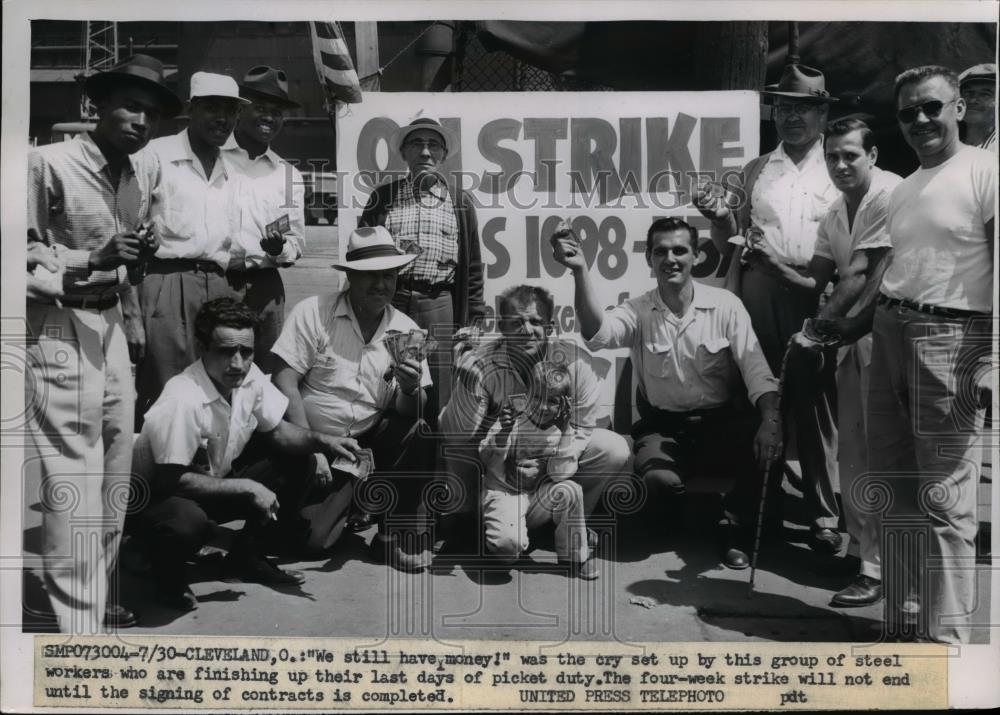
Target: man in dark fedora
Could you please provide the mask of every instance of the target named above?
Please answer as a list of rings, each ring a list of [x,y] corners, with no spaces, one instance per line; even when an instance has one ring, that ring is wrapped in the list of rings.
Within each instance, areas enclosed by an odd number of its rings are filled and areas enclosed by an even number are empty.
[[[155,134],[161,118],[178,115],[182,102],[165,84],[162,64],[150,56],[136,55],[110,70],[88,77],[85,88],[98,113],[93,131],[30,151],[28,158],[28,247],[44,245],[50,249],[58,270],[43,269],[53,286],[51,293],[30,295],[25,308],[29,332],[28,360],[35,393],[26,395],[29,429],[37,456],[24,462],[40,470],[41,482],[44,579],[61,631],[69,633],[99,632],[102,620],[107,627],[135,625],[136,617],[109,594],[109,578],[115,570],[131,468],[134,394],[122,303],[131,293],[127,273],[155,250],[156,237],[144,238],[142,229],[159,174],[155,157],[140,151]],[[72,495],[72,505],[67,508],[66,495]]]
[[[416,256],[412,264],[401,270],[393,305],[413,319],[422,328],[430,330],[439,347],[429,358],[434,386],[428,396],[426,415],[431,424],[436,424],[439,410],[448,402],[451,388],[451,337],[455,329],[471,326],[486,313],[483,295],[483,267],[476,214],[470,196],[447,177],[443,170],[445,159],[458,150],[458,137],[434,119],[422,117],[401,128],[392,140],[410,170],[407,176],[376,188],[370,196],[359,221],[360,226],[385,226],[401,249]]]
[[[255,347],[256,362],[264,373],[272,373],[271,347],[281,331],[284,318],[285,296],[283,283],[277,268],[290,266],[301,256],[305,230],[303,177],[298,170],[275,153],[269,146],[282,129],[285,113],[300,106],[289,98],[287,76],[282,70],[259,64],[247,72],[240,86],[240,95],[251,103],[242,108],[233,134],[222,150],[237,176],[236,202],[239,213],[239,225],[232,244],[229,270],[242,276],[237,292],[246,304],[259,315]],[[284,224],[275,228],[275,221]]]
[[[711,237],[723,256],[734,253],[728,238],[749,231],[746,249],[733,256],[727,286],[743,298],[771,370],[778,376],[789,339],[803,327],[803,321],[816,315],[819,297],[818,293],[790,286],[781,277],[806,271],[815,246],[819,223],[839,194],[827,173],[822,142],[829,104],[836,101],[826,89],[822,71],[796,63],[785,67],[777,85],[770,86],[762,93],[772,100],[775,126],[781,141],[776,149],[749,162],[740,174],[729,182],[732,192],[720,198],[705,190],[696,193],[696,206],[711,222]],[[798,351],[787,361],[784,402],[791,417],[784,422],[794,426],[802,474],[804,503],[811,529],[810,546],[820,553],[834,553],[843,545],[837,528],[839,512],[835,496],[838,480],[836,457],[836,349],[821,357]]]

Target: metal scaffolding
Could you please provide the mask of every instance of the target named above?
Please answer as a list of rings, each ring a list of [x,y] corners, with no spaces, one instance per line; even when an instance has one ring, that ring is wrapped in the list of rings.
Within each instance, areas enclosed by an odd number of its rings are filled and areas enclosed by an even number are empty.
[[[83,33],[85,53],[83,66],[79,78],[82,84],[83,79],[95,73],[109,69],[118,63],[118,31],[116,22],[102,21],[84,21],[83,26]],[[87,96],[85,92],[81,91],[81,111],[80,116],[82,121],[88,121],[96,119],[96,108]]]

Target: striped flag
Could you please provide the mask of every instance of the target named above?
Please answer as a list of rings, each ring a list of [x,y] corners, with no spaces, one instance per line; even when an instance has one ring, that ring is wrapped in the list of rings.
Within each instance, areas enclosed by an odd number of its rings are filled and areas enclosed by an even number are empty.
[[[358,76],[338,22],[310,22],[314,63],[321,83],[331,109],[335,100],[347,103],[358,103],[363,100]]]

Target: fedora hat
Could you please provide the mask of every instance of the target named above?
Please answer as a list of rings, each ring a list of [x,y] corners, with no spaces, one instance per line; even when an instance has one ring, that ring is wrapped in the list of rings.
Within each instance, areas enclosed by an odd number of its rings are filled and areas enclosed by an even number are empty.
[[[397,247],[393,238],[387,229],[382,226],[360,227],[352,232],[348,240],[347,250],[343,261],[331,265],[338,270],[379,271],[402,267],[417,258],[416,254],[407,254]]]
[[[427,117],[422,117],[414,120],[409,124],[398,129],[393,136],[393,143],[400,152],[403,145],[411,134],[420,130],[428,130],[438,133],[446,147],[445,158],[451,154],[458,145],[458,139],[449,129],[441,125],[437,120]]]
[[[284,71],[264,65],[257,65],[248,70],[240,86],[242,96],[248,99],[263,99],[268,100],[284,108],[291,109],[297,109],[300,105],[289,98],[287,77]]]
[[[93,100],[105,97],[116,87],[130,84],[143,87],[153,92],[163,104],[162,114],[169,117],[177,116],[182,111],[183,105],[179,97],[166,85],[163,65],[158,59],[144,54],[136,54],[110,69],[87,77],[85,83],[87,95]]]
[[[227,75],[198,71],[191,76],[190,85],[190,99],[195,99],[201,97],[219,97],[232,99],[243,104],[250,104],[249,100],[240,97],[239,87],[234,79]]]
[[[960,86],[972,81],[983,81],[995,83],[997,76],[997,65],[994,63],[983,63],[968,68],[959,75]]]
[[[810,99],[817,102],[835,102],[840,100],[831,96],[825,87],[825,76],[820,70],[799,64],[789,64],[784,67],[779,83],[766,86],[762,94],[773,97],[778,96],[802,99]]]

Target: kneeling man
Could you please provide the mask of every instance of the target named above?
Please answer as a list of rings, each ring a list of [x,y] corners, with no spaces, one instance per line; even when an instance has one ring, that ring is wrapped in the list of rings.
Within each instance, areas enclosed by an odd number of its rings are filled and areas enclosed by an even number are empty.
[[[208,540],[211,520],[246,520],[225,558],[225,573],[246,581],[279,585],[295,585],[304,582],[302,573],[282,570],[262,554],[261,532],[270,522],[288,519],[309,486],[301,460],[279,462],[269,454],[306,455],[316,452],[352,460],[359,447],[356,440],[303,430],[283,419],[289,401],[253,363],[256,315],[243,304],[227,297],[208,301],[197,313],[195,331],[203,356],[170,381],[148,412],[135,451],[134,471],[147,488],[150,502],[137,516],[139,533],[149,542],[157,586],[166,603],[181,610],[192,610],[198,605],[183,576],[184,563]],[[263,444],[247,447],[255,433]]]
[[[590,349],[629,347],[637,378],[640,421],[633,426],[636,473],[645,480],[652,504],[681,498],[687,477],[710,470],[733,475],[736,484],[726,498],[726,511],[731,527],[750,527],[753,523],[765,467],[781,456],[781,431],[776,381],[769,368],[751,326],[749,315],[738,298],[726,290],[695,283],[690,274],[697,252],[697,231],[679,218],[656,219],[648,231],[645,257],[657,281],[657,287],[603,314],[589,277],[584,255],[572,231],[558,233],[551,238],[556,260],[571,269],[575,282],[575,302],[581,333]],[[732,528],[723,561],[727,567],[741,569],[750,565],[745,550],[751,533],[749,528]],[[760,416],[754,414],[739,388],[741,377]]]

